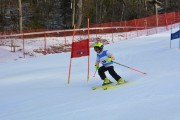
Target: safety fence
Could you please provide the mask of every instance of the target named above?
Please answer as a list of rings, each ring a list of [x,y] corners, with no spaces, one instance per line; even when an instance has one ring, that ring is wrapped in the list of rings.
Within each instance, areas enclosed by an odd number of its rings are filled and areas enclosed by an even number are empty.
[[[116,41],[129,39],[141,36],[145,36],[154,34],[166,31],[170,29],[170,25],[174,24],[173,25],[174,28],[179,27],[178,23],[180,22],[180,12],[171,12],[173,13],[169,13],[161,14],[157,16],[156,15],[144,18],[136,19],[128,21],[117,22],[113,22],[97,24],[91,24],[90,27],[90,42],[94,42],[99,41],[104,42],[102,43],[107,44],[110,42],[116,42]],[[6,32],[0,33],[0,46],[3,46],[9,49],[9,47],[12,52],[19,52],[23,53],[23,57],[28,56],[35,56],[38,54],[52,54],[56,53],[67,52],[71,50],[72,37],[73,30],[71,29],[67,29],[69,30],[61,30],[51,31],[45,30],[27,31],[23,31],[23,33],[15,32]],[[88,29],[86,28],[82,28],[80,29],[76,29],[75,36],[75,41],[79,41],[83,39],[87,39],[88,37]]]

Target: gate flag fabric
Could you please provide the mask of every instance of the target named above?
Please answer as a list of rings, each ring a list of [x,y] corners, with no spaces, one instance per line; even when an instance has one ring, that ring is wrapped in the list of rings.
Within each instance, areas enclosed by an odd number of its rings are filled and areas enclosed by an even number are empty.
[[[87,38],[86,40],[82,40],[78,42],[73,42],[72,45],[71,54],[71,58],[75,58],[85,56],[89,56],[89,41]]]
[[[179,38],[180,38],[180,30],[176,31],[178,32],[172,33],[171,34],[171,40],[173,40]]]
[[[171,27],[171,34],[170,47],[171,49],[171,41],[175,39],[179,38],[179,51],[180,49],[180,22],[179,25],[179,30],[174,33],[172,31],[172,24]]]

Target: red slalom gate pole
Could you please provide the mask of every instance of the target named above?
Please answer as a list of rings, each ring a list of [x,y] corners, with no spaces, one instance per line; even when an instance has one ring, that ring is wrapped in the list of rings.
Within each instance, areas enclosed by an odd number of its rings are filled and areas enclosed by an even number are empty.
[[[122,66],[130,69],[143,74],[148,74],[141,71],[134,68],[129,67],[119,63],[112,61],[115,63]]]

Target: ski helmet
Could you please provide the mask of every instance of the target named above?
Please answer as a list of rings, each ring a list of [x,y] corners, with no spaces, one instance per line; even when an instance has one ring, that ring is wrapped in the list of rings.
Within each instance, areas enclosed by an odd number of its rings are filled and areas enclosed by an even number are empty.
[[[103,49],[103,43],[99,42],[95,42],[97,43],[93,43],[95,44],[93,45],[96,52],[98,50],[96,50],[98,47],[100,53]]]

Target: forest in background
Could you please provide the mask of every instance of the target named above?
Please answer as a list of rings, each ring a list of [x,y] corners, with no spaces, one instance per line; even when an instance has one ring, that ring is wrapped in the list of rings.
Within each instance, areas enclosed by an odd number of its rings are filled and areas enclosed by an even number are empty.
[[[86,27],[87,25],[87,18],[90,18],[90,24],[95,24],[109,22],[113,22],[129,20],[150,16],[156,14],[161,14],[166,12],[179,11],[180,7],[180,0],[0,0],[0,32],[9,31],[31,30],[42,29],[46,29],[50,30],[57,29],[65,29],[71,28],[75,24],[77,28]]]

